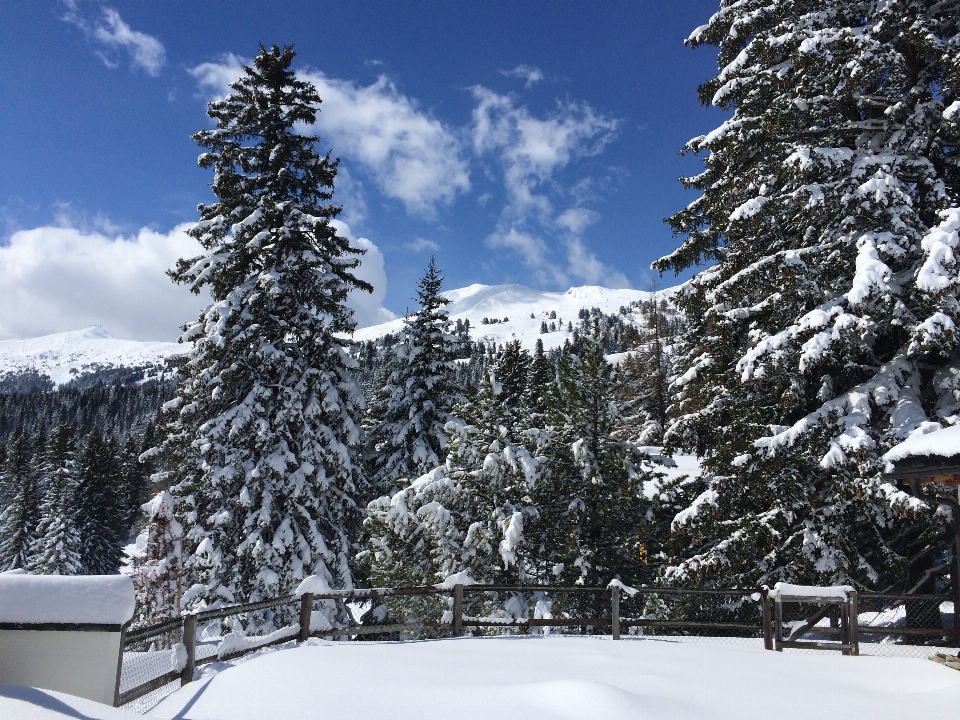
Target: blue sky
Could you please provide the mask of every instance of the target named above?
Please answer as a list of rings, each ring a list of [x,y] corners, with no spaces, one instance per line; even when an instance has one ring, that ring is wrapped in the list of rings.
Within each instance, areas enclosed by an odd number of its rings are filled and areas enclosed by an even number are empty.
[[[196,203],[209,200],[209,173],[196,168],[198,150],[188,135],[209,124],[204,107],[257,51],[257,44],[295,44],[297,69],[316,81],[324,101],[316,133],[342,162],[337,194],[351,236],[369,239],[368,274],[380,290],[357,314],[364,323],[409,307],[416,280],[434,252],[450,286],[515,282],[552,291],[582,284],[649,286],[649,263],[677,244],[662,219],[693,200],[676,178],[698,170],[699,161],[677,155],[686,141],[717,126],[721,115],[696,103],[696,86],[717,71],[713,49],[689,50],[682,40],[716,10],[716,0],[605,2],[283,2],[108,2],[38,0],[3,5],[0,66],[0,264],[0,289],[8,299],[0,309],[0,338],[33,335],[97,322],[118,336],[170,340],[198,300],[165,294],[187,292],[164,285],[162,265],[178,252],[190,252],[181,224],[196,220]]]

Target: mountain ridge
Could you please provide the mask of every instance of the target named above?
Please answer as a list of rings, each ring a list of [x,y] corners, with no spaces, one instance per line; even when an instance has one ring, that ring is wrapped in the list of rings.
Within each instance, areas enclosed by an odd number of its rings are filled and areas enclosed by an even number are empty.
[[[560,346],[573,335],[566,330],[569,323],[577,324],[579,310],[595,308],[606,314],[617,313],[620,307],[648,300],[653,292],[592,286],[573,287],[564,292],[541,291],[517,284],[491,285],[474,284],[442,293],[451,301],[447,308],[452,322],[470,320],[472,340],[501,344],[518,338],[526,349],[532,349],[539,337],[547,350]],[[0,340],[0,380],[27,372],[47,376],[58,386],[92,373],[119,368],[152,368],[151,376],[161,374],[166,358],[188,351],[189,346],[174,342],[125,340],[114,337],[99,326],[31,338]],[[383,323],[358,329],[352,337],[357,341],[372,340],[403,329],[403,317]],[[557,324],[556,331],[541,334],[542,322]],[[655,294],[668,299],[677,288],[667,288]],[[495,322],[483,324],[484,317]]]

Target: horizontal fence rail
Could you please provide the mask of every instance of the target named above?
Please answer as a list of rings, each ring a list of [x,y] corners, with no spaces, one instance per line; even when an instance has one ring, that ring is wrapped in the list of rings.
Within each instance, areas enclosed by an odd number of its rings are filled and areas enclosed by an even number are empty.
[[[603,634],[618,640],[624,635],[683,642],[724,642],[774,649],[772,603],[765,589],[648,587],[635,588],[538,585],[444,585],[389,588],[366,588],[282,596],[248,603],[205,609],[144,627],[126,630],[118,704],[144,712],[170,693],[193,680],[197,668],[215,662],[227,662],[271,646],[317,638],[363,641],[511,633]],[[857,625],[861,654],[928,657],[939,649],[960,647],[949,596],[858,593]],[[791,648],[790,634],[800,629],[810,638],[802,647],[836,649],[842,633],[839,621],[822,608],[817,612],[800,604],[781,617],[785,632],[777,646]],[[330,616],[342,619],[332,626]]]

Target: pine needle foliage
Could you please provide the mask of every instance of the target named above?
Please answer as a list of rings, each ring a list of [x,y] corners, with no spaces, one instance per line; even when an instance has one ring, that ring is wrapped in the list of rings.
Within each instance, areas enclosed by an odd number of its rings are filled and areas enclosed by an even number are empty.
[[[450,321],[445,307],[450,301],[441,294],[443,278],[432,256],[425,273],[418,283],[417,300],[420,308],[405,318],[405,324],[398,340],[389,350],[386,378],[371,411],[378,422],[370,435],[369,444],[373,447],[371,482],[380,493],[396,490],[398,479],[417,477],[445,461],[447,440],[444,428],[453,417],[453,406],[462,399],[462,390],[456,381],[456,358],[460,350],[460,338],[450,332]]]
[[[960,229],[960,96],[960,6],[954,1],[886,1],[774,2],[770,0],[723,0],[717,13],[689,37],[688,44],[718,46],[720,72],[698,89],[701,102],[733,113],[718,129],[688,142],[685,151],[704,155],[704,172],[682,181],[702,195],[668,221],[684,243],[653,267],[677,272],[708,263],[676,299],[689,323],[672,402],[678,416],[667,432],[667,443],[703,456],[709,485],[672,523],[696,545],[693,555],[672,564],[664,573],[667,581],[748,586],[777,580],[882,587],[902,576],[905,558],[887,542],[904,495],[878,480],[883,452],[906,437],[960,420],[960,348],[955,330],[960,314],[955,253]]]
[[[364,251],[351,245],[331,223],[341,211],[331,202],[338,161],[316,153],[317,137],[299,131],[315,122],[320,99],[314,86],[298,78],[292,69],[293,48],[262,48],[227,97],[209,104],[208,113],[217,126],[192,136],[204,150],[198,165],[214,170],[215,203],[200,206],[200,222],[189,231],[205,250],[197,257],[179,260],[170,277],[194,291],[208,290],[214,301],[193,324],[185,326],[182,340],[194,343],[179,365],[180,380],[175,398],[167,404],[163,452],[183,534],[184,609],[279,596],[292,591],[303,577],[318,573],[333,587],[352,586],[351,560],[360,520],[356,499],[367,492],[357,453],[363,437],[359,419],[365,403],[351,370],[356,364],[345,351],[356,322],[345,301],[349,292],[372,290],[352,273]],[[264,614],[263,623],[284,622],[290,618]]]

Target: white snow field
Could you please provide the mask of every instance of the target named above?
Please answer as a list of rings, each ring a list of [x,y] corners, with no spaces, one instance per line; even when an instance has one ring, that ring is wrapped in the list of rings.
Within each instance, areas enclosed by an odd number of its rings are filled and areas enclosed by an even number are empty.
[[[27,339],[0,340],[0,375],[34,370],[41,374],[47,374],[56,385],[64,384],[78,375],[103,368],[138,367],[149,365],[163,365],[166,358],[185,350],[186,346],[171,342],[147,342],[117,339],[101,328],[95,326],[84,329]]]
[[[960,708],[960,673],[928,660],[777,653],[757,649],[630,637],[616,643],[605,637],[528,637],[468,638],[400,643],[311,641],[266,649],[236,661],[204,665],[202,678],[172,694],[146,715],[167,720],[330,720],[543,720],[633,718],[648,720],[811,720],[825,718],[876,720],[953,717]],[[143,716],[54,692],[27,688],[0,687],[0,719],[35,720],[82,718],[90,720],[130,720]]]
[[[561,346],[572,334],[565,331],[569,321],[577,326],[579,310],[596,307],[606,314],[614,314],[623,306],[629,306],[631,302],[647,300],[653,293],[629,289],[612,289],[595,286],[574,287],[564,292],[545,292],[514,284],[492,286],[476,284],[441,293],[451,301],[446,308],[452,321],[469,319],[471,328],[470,339],[501,344],[518,338],[525,349],[532,350],[538,338],[542,340],[546,351]],[[359,341],[372,340],[389,333],[396,333],[403,328],[403,318],[357,330],[353,337]],[[562,318],[563,329],[540,335],[542,321],[559,323]],[[666,299],[672,296],[677,288],[668,288],[656,293]],[[502,321],[496,324],[482,325],[484,317]],[[556,312],[557,318],[550,319],[551,312]]]
[[[311,641],[305,646],[264,651],[240,663],[207,666],[204,678],[176,692],[149,713],[150,717],[189,720],[315,719],[402,720],[441,718],[445,720],[539,720],[633,718],[649,720],[744,720],[774,717],[780,720],[834,718],[873,720],[952,717],[960,710],[960,673],[925,660],[911,659],[784,654],[755,649],[632,638],[617,642],[602,638],[545,637],[466,638],[398,643]]]
[[[63,720],[67,718],[74,720],[142,720],[142,716],[93,701],[59,692],[26,687],[10,686],[0,686],[0,720]]]

